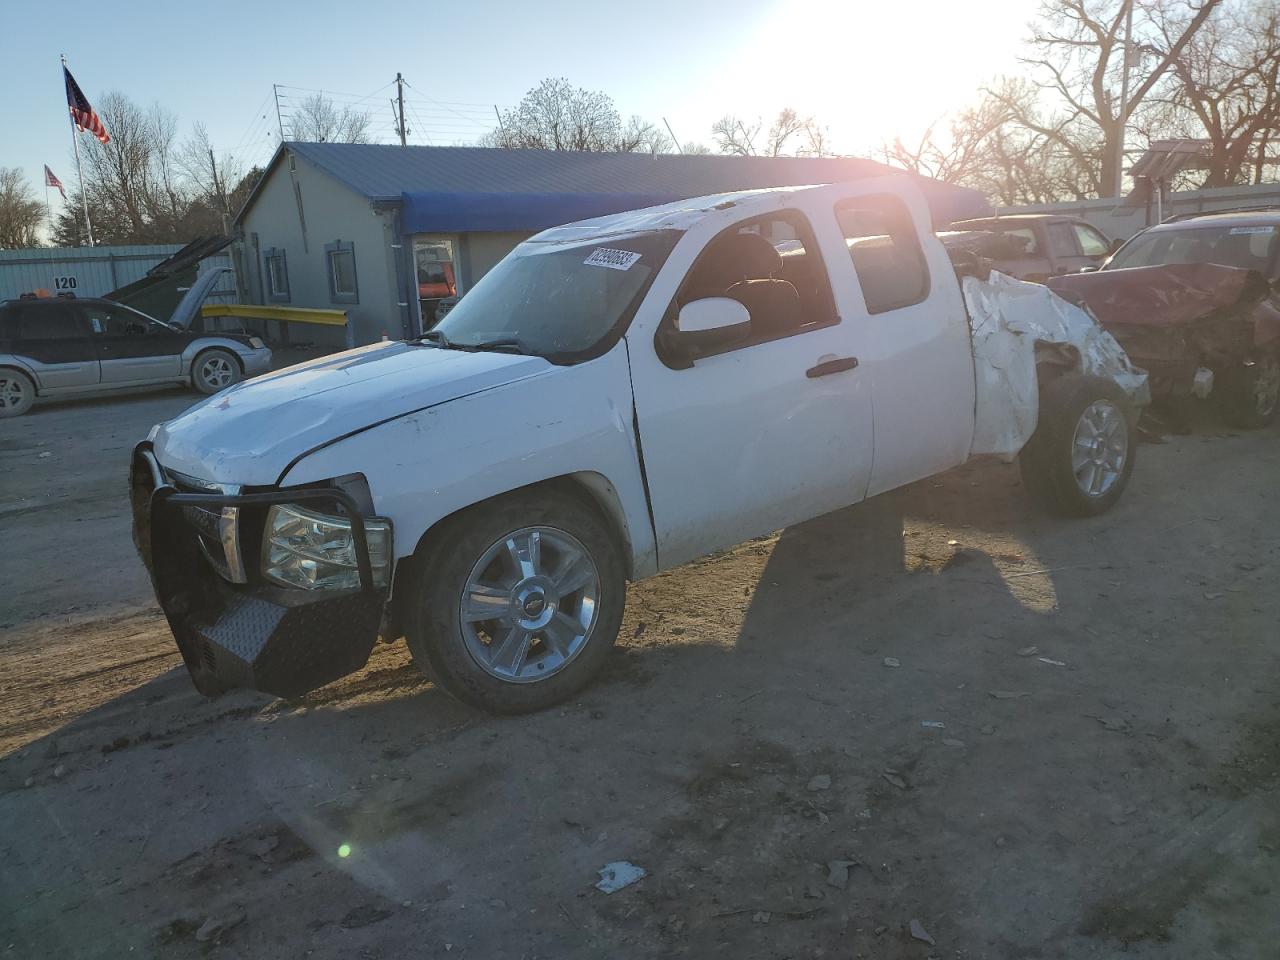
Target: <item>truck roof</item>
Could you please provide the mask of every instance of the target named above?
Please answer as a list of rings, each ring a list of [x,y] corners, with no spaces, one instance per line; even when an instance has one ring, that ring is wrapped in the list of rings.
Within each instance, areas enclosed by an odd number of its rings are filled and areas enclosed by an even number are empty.
[[[971,219],[956,222],[952,224],[952,229],[985,229],[1002,224],[1014,222],[1021,223],[1026,223],[1038,221],[1061,221],[1059,220],[1086,222],[1082,218],[1064,214],[1036,213],[1025,213],[1021,214],[1011,214]]]
[[[1202,213],[1168,220],[1148,228],[1148,232],[1214,227],[1219,226],[1280,226],[1280,208],[1265,210],[1244,210]]]
[[[712,212],[733,207],[745,207],[749,215],[751,207],[770,207],[769,200],[792,196],[801,192],[825,188],[831,185],[768,188],[721,193],[675,201],[670,203],[588,219],[550,228],[539,233],[531,239],[537,242],[562,242],[621,234],[661,230],[688,230]]]

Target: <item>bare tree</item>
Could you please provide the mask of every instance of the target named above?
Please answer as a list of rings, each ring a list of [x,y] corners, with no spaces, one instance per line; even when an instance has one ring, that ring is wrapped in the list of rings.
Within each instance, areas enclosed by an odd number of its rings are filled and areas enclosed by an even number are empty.
[[[370,118],[368,113],[348,106],[339,107],[321,92],[301,100],[290,112],[286,128],[286,139],[309,142],[370,143],[369,129]]]
[[[666,132],[656,125],[645,120],[637,115],[632,115],[621,131],[616,148],[619,152],[629,152],[668,153],[674,148],[674,142]]]
[[[1099,195],[1118,196],[1121,188],[1116,176],[1117,159],[1123,154],[1125,121],[1164,77],[1222,0],[1180,0],[1177,14],[1166,14],[1171,3],[1136,5],[1132,0],[1044,0],[1031,40],[1038,54],[1023,61],[1034,69],[1036,84],[1061,106],[1045,120],[1032,115],[1018,116],[1018,121],[1062,149],[1078,163],[1097,166],[1096,182]],[[1135,18],[1134,30],[1141,59],[1123,110],[1118,102],[1123,70],[1126,14],[1132,10]],[[1099,143],[1101,157],[1090,156],[1090,146]],[[1153,19],[1160,16],[1160,30]]]
[[[712,124],[711,133],[720,153],[747,156],[757,155],[776,157],[788,155],[788,145],[798,140],[800,145],[793,151],[793,155],[821,156],[830,154],[828,130],[811,117],[801,117],[794,108],[786,107],[779,112],[763,135],[764,121],[758,118],[749,122],[733,114],[727,114]]]
[[[1097,140],[1074,139],[1069,151],[1056,139],[1032,128],[1046,126],[1038,111],[1038,89],[1032,84],[1019,78],[1001,78],[974,105],[932,125],[920,137],[908,142],[901,137],[882,145],[880,155],[884,161],[933,178],[973,187],[1007,205],[1050,202],[1068,198],[1076,199],[1095,195],[1100,152]]]
[[[511,149],[536,149],[599,152],[669,152],[675,144],[659,126],[633,114],[624,124],[611,98],[604,93],[574,86],[566,78],[547,78],[525,95],[517,107],[500,113],[498,127],[480,138],[479,145]]]
[[[772,157],[777,157],[783,155],[787,144],[793,137],[803,132],[811,121],[800,118],[793,108],[788,107],[781,110],[770,127],[765,146],[765,155]]]
[[[243,166],[239,161],[227,154],[218,157],[206,129],[202,123],[197,121],[192,127],[192,132],[178,152],[177,163],[190,187],[201,197],[206,198],[218,208],[233,216],[238,208],[231,203],[229,184],[240,181],[244,176]]]
[[[157,243],[181,241],[222,231],[222,207],[208,177],[197,161],[210,150],[207,133],[198,124],[190,140],[179,143],[177,117],[157,104],[146,110],[121,93],[110,92],[95,100],[112,139],[105,144],[86,137],[80,141],[84,167],[83,194],[87,199],[97,241],[104,243]],[[54,225],[54,239],[71,245],[82,241],[81,191],[79,187]]]
[[[755,140],[763,124],[758,120],[749,126],[736,115],[726,114],[714,123],[711,128],[711,133],[720,153],[725,154],[747,156],[756,155]]]
[[[1207,170],[1202,187],[1219,187],[1249,181],[1261,182],[1268,144],[1280,130],[1280,9],[1266,0],[1246,0],[1225,6],[1220,16],[1207,23],[1170,65],[1176,82],[1163,102],[1190,115],[1201,129],[1188,135],[1207,138],[1211,143]],[[1176,24],[1171,28],[1158,10],[1155,15],[1162,42],[1168,45]]]
[[[38,245],[37,231],[44,214],[42,206],[35,197],[21,169],[17,168],[0,167],[0,249],[16,249]]]
[[[708,155],[712,153],[712,149],[702,143],[694,141],[688,141],[681,146],[680,153],[687,155]]]

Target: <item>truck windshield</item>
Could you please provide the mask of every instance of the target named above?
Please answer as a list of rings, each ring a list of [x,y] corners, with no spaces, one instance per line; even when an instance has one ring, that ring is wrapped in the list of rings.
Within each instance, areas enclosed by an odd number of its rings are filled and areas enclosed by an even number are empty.
[[[680,236],[680,231],[657,231],[609,238],[569,246],[534,243],[522,243],[469,290],[433,331],[438,341],[453,347],[484,349],[486,345],[517,346],[523,352],[570,360],[597,347],[607,337],[625,329],[652,281]]]
[[[1189,227],[1185,229],[1167,229],[1155,230],[1137,237],[1118,251],[1107,266],[1107,270],[1171,264],[1213,263],[1225,266],[1268,272],[1277,251],[1277,238],[1280,232],[1274,224],[1248,226]]]

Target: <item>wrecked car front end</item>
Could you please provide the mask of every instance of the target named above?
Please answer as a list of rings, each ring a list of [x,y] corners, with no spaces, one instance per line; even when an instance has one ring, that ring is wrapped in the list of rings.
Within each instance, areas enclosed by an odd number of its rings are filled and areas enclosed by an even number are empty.
[[[243,686],[281,697],[297,696],[364,666],[380,631],[388,590],[392,553],[390,522],[372,515],[366,498],[350,483],[290,489],[241,489],[196,481],[163,469],[148,440],[135,447],[130,475],[134,541],[195,686],[207,696]]]
[[[1261,357],[1275,357],[1280,351],[1280,298],[1260,272],[1206,262],[1135,267],[1056,277],[1048,281],[1051,289],[1063,296],[1086,305],[1135,361],[1150,372],[1155,396],[1208,395],[1214,381]]]

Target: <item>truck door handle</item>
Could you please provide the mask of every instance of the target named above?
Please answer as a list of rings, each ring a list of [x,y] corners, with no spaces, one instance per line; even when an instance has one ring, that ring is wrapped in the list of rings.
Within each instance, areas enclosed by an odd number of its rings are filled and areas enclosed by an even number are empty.
[[[860,361],[855,357],[846,357],[822,362],[806,370],[806,377],[812,379],[838,373],[856,368]]]

